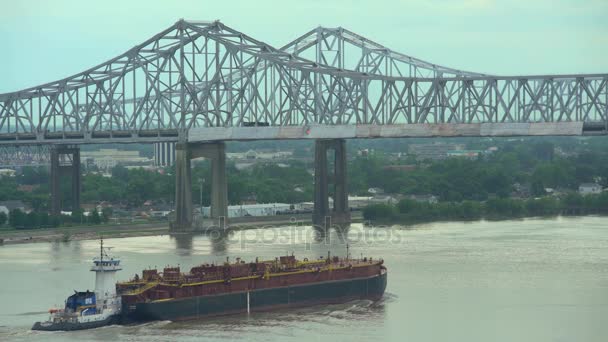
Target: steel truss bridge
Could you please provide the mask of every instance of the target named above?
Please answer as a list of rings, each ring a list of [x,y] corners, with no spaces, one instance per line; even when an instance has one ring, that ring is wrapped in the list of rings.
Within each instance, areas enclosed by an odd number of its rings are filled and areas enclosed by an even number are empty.
[[[520,76],[496,76],[458,70],[433,64],[402,54],[342,28],[316,28],[281,48],[276,48],[221,23],[182,20],[121,55],[88,70],[64,79],[15,92],[0,95],[0,146],[174,141],[185,142],[220,140],[434,136],[577,135],[586,134],[606,134],[608,127],[608,74]]]
[[[0,168],[10,167],[9,168],[28,166],[45,166],[50,164],[50,145],[26,145],[22,146],[0,145]]]

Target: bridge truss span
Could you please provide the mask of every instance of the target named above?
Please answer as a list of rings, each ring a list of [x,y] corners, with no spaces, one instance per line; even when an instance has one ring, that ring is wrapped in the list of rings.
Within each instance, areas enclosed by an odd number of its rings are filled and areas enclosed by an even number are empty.
[[[301,36],[284,46],[281,50],[316,61],[322,64],[329,65],[337,68],[353,70],[364,73],[386,75],[400,77],[433,78],[448,77],[473,77],[488,76],[484,74],[459,70],[424,61],[396,51],[353,32],[341,27],[335,28],[318,27]]]
[[[186,141],[191,129],[201,129],[258,126],[289,127],[359,125],[377,126],[419,124],[431,125],[476,124],[580,123],[589,132],[606,133],[608,113],[608,74],[500,77],[467,72],[434,65],[393,51],[346,30],[316,29],[279,50],[219,22],[180,21],[116,58],[66,79],[12,93],[0,94],[0,145],[124,142]],[[331,49],[350,43],[355,49],[338,48],[332,60],[329,56]],[[313,49],[317,53],[312,60],[305,58]],[[358,49],[357,56],[347,54]]]

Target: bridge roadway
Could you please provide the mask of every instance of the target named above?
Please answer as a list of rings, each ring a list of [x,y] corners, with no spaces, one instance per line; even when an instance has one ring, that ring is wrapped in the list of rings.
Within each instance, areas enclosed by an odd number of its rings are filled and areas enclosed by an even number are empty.
[[[56,184],[61,174],[72,173],[73,204],[78,208],[80,181],[79,144],[177,142],[176,165],[176,219],[172,226],[176,230],[192,229],[190,159],[200,157],[211,158],[213,167],[211,222],[224,226],[226,210],[225,140],[315,139],[315,209],[313,217],[316,224],[349,222],[346,184],[345,139],[362,138],[575,135],[602,135],[608,133],[608,74],[511,76],[496,76],[459,70],[434,64],[400,53],[343,28],[316,28],[278,49],[221,23],[181,20],[119,56],[85,71],[58,81],[10,93],[0,94],[0,147],[51,145],[52,207],[56,213],[61,207]],[[333,209],[327,206],[327,153],[333,150],[336,198]]]

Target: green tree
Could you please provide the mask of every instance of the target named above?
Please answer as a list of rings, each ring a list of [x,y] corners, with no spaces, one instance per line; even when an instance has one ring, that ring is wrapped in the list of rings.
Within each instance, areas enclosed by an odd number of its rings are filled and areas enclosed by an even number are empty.
[[[542,198],[526,200],[525,207],[528,214],[533,216],[552,215],[558,214],[560,209],[558,200],[554,198],[550,197],[542,197]]]
[[[532,145],[532,152],[537,159],[548,161],[552,161],[554,157],[554,144],[550,142],[546,141],[541,141]]]
[[[395,217],[395,211],[393,206],[384,204],[373,204],[375,205],[370,205],[364,208],[363,213],[363,218],[366,220],[389,220]]]
[[[101,221],[104,223],[107,223],[112,215],[113,211],[113,209],[109,207],[107,207],[102,209]]]
[[[9,212],[9,223],[11,227],[19,229],[20,228],[25,228],[25,224],[26,216],[21,210],[17,209],[14,209]]]
[[[55,228],[59,227],[61,224],[61,216],[59,215],[50,215],[49,218],[49,226]]]
[[[398,211],[405,214],[414,212],[420,209],[421,205],[417,202],[413,200],[407,199],[403,199],[398,202],[397,207]]]
[[[124,182],[128,182],[129,178],[129,170],[123,166],[119,165],[118,165],[113,168],[112,167],[111,174],[113,179]]]
[[[96,224],[96,225],[101,223],[101,218],[97,210],[95,209],[93,209],[90,214],[90,221],[92,224]]]
[[[577,193],[569,193],[563,198],[562,202],[563,206],[567,208],[574,209],[582,207],[584,203],[584,199],[583,196]]]
[[[476,219],[480,218],[482,216],[483,212],[482,208],[479,202],[469,201],[465,201],[461,204],[462,212],[462,217],[467,220]]]
[[[49,176],[48,169],[45,167],[39,167],[25,166],[22,170],[18,180],[20,184],[44,184],[48,182]]]
[[[18,185],[14,177],[3,177],[0,181],[0,200],[7,200],[20,199],[25,197],[24,193],[18,190]]]
[[[24,229],[40,228],[40,222],[38,213],[32,211],[32,212],[29,213],[25,215],[24,222]]]
[[[0,226],[4,225],[8,220],[8,217],[5,212],[0,212]]]
[[[71,222],[75,223],[76,224],[80,224],[85,223],[85,219],[84,212],[82,209],[75,209],[77,210],[73,210],[71,214]]]
[[[546,194],[545,188],[542,181],[538,179],[536,179],[532,181],[531,186],[531,191],[532,195],[536,197],[543,196]]]

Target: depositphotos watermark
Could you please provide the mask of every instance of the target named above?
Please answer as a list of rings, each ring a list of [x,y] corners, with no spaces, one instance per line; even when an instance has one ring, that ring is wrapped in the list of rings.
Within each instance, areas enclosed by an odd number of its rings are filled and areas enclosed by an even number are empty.
[[[223,229],[216,227],[212,227],[206,230],[206,234],[212,243],[222,242],[245,249],[249,247],[263,245],[304,245],[307,250],[313,249],[313,245],[344,245],[348,244],[355,245],[373,245],[402,244],[404,239],[399,229],[394,229],[389,226],[378,226],[357,224],[346,226],[333,225],[323,226],[306,225],[300,222],[286,225],[278,225],[269,226],[265,225],[229,226]]]

